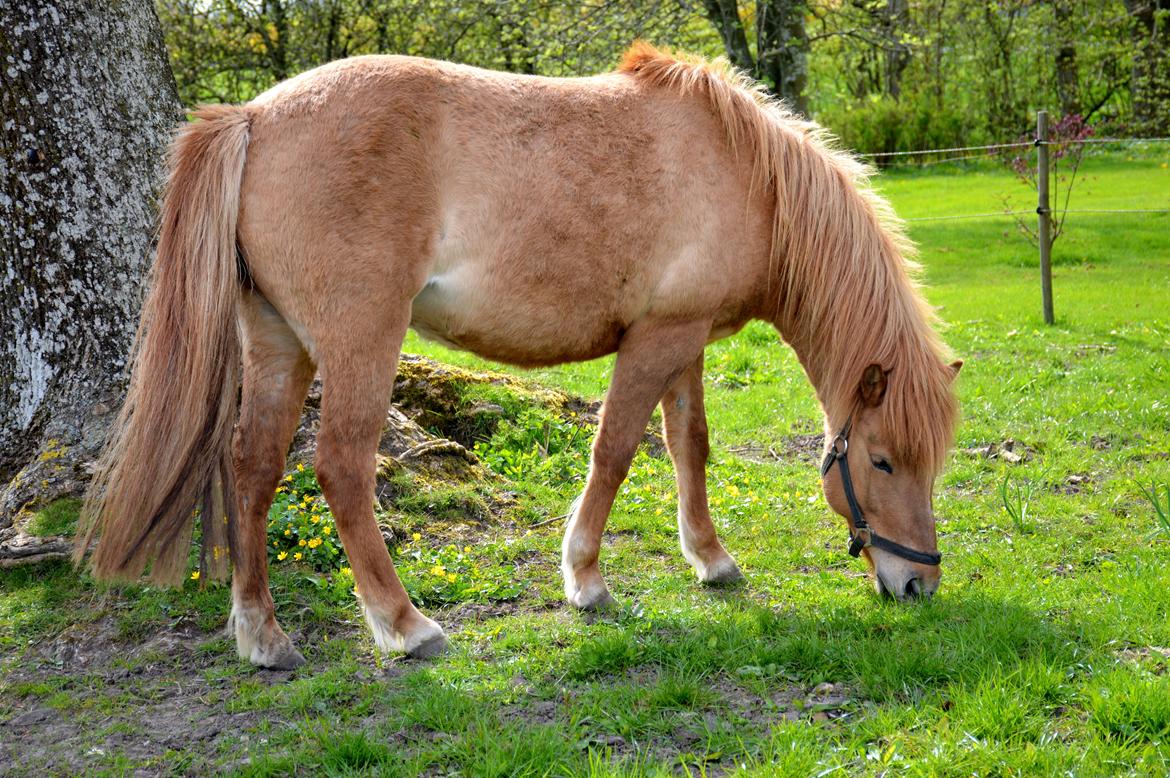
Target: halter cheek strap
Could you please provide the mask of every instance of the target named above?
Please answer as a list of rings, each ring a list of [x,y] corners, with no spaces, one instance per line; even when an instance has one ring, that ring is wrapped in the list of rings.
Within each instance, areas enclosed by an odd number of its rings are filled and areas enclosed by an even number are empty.
[[[841,476],[843,489],[852,516],[853,528],[850,534],[848,553],[853,557],[858,557],[863,549],[870,546],[878,548],[912,562],[936,566],[941,563],[941,553],[928,553],[916,550],[879,535],[867,524],[861,507],[856,498],[847,459],[848,439],[851,430],[852,418],[850,416],[842,429],[833,440],[820,468],[822,478],[826,477],[833,464],[837,463]]]

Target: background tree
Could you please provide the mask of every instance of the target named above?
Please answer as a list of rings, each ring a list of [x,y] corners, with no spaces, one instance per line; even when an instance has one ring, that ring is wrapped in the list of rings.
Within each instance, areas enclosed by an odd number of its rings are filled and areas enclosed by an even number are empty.
[[[144,273],[150,254],[154,215],[153,201],[170,133],[180,113],[174,82],[166,60],[159,24],[150,0],[128,0],[110,4],[88,0],[0,3],[0,87],[0,248],[4,269],[0,303],[0,529],[31,503],[78,492],[122,393],[124,361],[137,319]]]
[[[1170,0],[1126,0],[1125,5],[1132,18],[1135,43],[1132,72],[1133,121],[1136,132],[1158,135],[1170,135]]]
[[[689,49],[708,49],[714,34],[690,0],[498,0],[471,4],[457,0],[158,0],[157,5],[183,102],[247,100],[288,76],[339,57],[375,53],[409,54],[452,60],[495,69],[549,75],[585,75],[609,69],[632,40],[640,37]]]
[[[801,115],[808,115],[807,95],[809,41],[805,24],[808,6],[804,0],[771,0],[749,4],[742,10],[737,0],[703,0],[707,16],[719,33],[728,58],[733,65],[747,72],[766,85]],[[749,46],[745,18],[753,18],[750,9],[754,6],[755,47]]]

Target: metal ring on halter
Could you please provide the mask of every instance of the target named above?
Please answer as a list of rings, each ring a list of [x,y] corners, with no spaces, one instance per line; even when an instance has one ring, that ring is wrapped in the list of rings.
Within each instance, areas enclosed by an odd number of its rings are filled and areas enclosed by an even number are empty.
[[[838,433],[831,443],[830,449],[832,453],[838,456],[843,456],[847,454],[849,444],[848,439],[843,433]]]

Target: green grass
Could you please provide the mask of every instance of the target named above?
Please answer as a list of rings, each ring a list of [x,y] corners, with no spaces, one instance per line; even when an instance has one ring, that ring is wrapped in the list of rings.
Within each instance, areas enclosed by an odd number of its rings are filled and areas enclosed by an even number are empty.
[[[1170,217],[1154,215],[1077,215],[1056,247],[1056,326],[1041,325],[1035,251],[1006,219],[909,223],[929,282],[928,296],[948,323],[946,338],[966,363],[958,382],[964,417],[935,497],[945,578],[936,599],[904,607],[877,600],[844,550],[844,527],[820,498],[816,467],[783,444],[820,428],[815,398],[795,359],[770,328],[756,324],[707,352],[708,405],[714,445],[709,484],[720,536],[749,576],[744,587],[709,591],[698,586],[676,547],[673,474],[666,458],[641,451],[608,525],[601,567],[623,608],[595,620],[564,610],[557,567],[561,524],[531,525],[563,513],[582,483],[587,447],[564,417],[492,387],[509,420],[479,434],[481,457],[510,474],[492,488],[515,493],[501,522],[459,521],[459,495],[421,495],[404,485],[400,521],[421,536],[395,549],[408,583],[452,634],[453,651],[432,663],[377,658],[343,576],[276,564],[272,577],[279,618],[307,656],[308,665],[281,683],[238,663],[230,642],[216,637],[229,605],[226,590],[99,589],[61,564],[0,574],[0,720],[38,706],[66,712],[98,733],[117,724],[137,733],[170,702],[190,706],[192,717],[234,717],[216,738],[174,742],[152,756],[116,743],[80,762],[88,771],[168,770],[249,774],[702,775],[741,769],[758,775],[802,775],[834,770],[864,775],[1165,774],[1170,764],[1170,544],[1148,492],[1170,482]],[[1028,194],[1005,171],[981,166],[960,175],[937,168],[886,173],[879,182],[904,217],[997,210],[1003,190]],[[1073,207],[1167,207],[1170,176],[1156,150],[1133,162],[1118,154],[1088,158]],[[96,629],[111,621],[125,677],[112,681],[93,668],[57,667],[48,646],[79,629]],[[593,398],[603,394],[612,361],[516,373],[533,382]],[[434,564],[517,587],[515,597],[425,586]],[[130,659],[138,644],[184,628],[196,631],[188,646]],[[472,368],[499,367],[410,337],[406,349]],[[80,742],[63,739],[61,748],[20,766],[35,774]],[[984,457],[978,449],[1011,440],[1019,463]],[[431,504],[443,529],[423,524]]]

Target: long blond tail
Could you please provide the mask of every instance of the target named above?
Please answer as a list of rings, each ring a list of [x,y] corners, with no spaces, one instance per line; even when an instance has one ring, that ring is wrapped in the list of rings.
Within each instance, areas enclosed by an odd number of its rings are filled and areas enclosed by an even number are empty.
[[[182,128],[172,146],[169,175],[163,201],[157,255],[133,350],[129,391],[85,499],[81,538],[74,557],[80,562],[95,533],[100,536],[92,561],[94,575],[100,579],[137,580],[149,564],[152,581],[177,584],[186,572],[195,507],[202,503],[205,532],[217,546],[226,535],[226,513],[235,502],[231,492],[230,438],[236,414],[241,350],[236,315],[241,286],[236,234],[240,187],[249,137],[251,114],[245,106],[209,106],[195,111],[196,121]],[[226,574],[226,547],[216,573]]]

